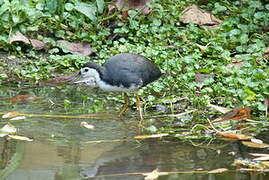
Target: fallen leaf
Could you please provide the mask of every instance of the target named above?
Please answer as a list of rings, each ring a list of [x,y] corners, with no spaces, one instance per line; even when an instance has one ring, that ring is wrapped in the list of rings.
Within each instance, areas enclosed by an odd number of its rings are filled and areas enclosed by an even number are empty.
[[[26,119],[26,117],[24,116],[19,116],[9,119],[12,121]]]
[[[269,146],[269,144],[264,143],[260,144],[261,143],[256,143],[248,141],[242,141],[242,144],[248,147],[259,148],[268,148]]]
[[[33,139],[27,138],[29,137],[15,135],[8,135],[10,138],[18,140],[29,141],[33,141]]]
[[[229,133],[224,133],[220,132],[215,135],[220,136],[226,138],[240,140],[248,140],[253,138],[252,136],[248,136],[243,134]]]
[[[134,136],[134,139],[142,139],[153,138],[157,138],[166,136],[170,135],[167,133],[161,133],[163,134],[158,134],[146,135],[142,135]]]
[[[30,42],[28,38],[21,33],[20,32],[16,32],[10,39],[10,43],[18,41],[19,42],[24,42],[26,44],[30,44]]]
[[[89,56],[92,52],[91,47],[88,43],[73,43],[63,40],[58,40],[57,42],[62,46],[64,47],[63,51],[65,48],[68,52],[75,53],[79,53],[85,56]]]
[[[253,139],[252,137],[251,142],[259,144],[262,144],[264,142],[262,140],[254,138]]]
[[[222,173],[228,171],[228,169],[226,168],[217,168],[219,169],[215,169],[208,172],[210,174]]]
[[[251,108],[247,107],[243,108],[236,108],[231,111],[227,113],[222,117],[215,120],[212,122],[221,122],[231,120],[242,120],[248,118],[252,117],[251,116],[250,113],[251,115]]]
[[[227,65],[226,67],[229,68],[238,67],[242,67],[244,64],[244,62],[238,62],[236,63],[232,63]]]
[[[266,166],[267,169],[269,166],[269,161],[262,161],[261,164],[265,166]]]
[[[31,44],[33,48],[33,49],[38,50],[45,49],[47,47],[46,43],[43,42],[39,40],[34,39],[30,39]]]
[[[258,157],[258,158],[253,159],[253,160],[260,161],[265,161],[269,160],[269,154],[254,153],[253,153],[249,153],[250,155]]]
[[[88,129],[93,129],[96,127],[92,125],[87,123],[87,122],[84,121],[80,123],[80,126],[84,127]]]
[[[222,113],[226,113],[232,110],[232,109],[219,106],[211,104],[208,105],[208,106]]]
[[[231,63],[226,66],[227,68],[238,67],[242,67],[244,65],[244,61],[241,59],[233,58],[231,61],[233,62]]]
[[[215,25],[221,23],[222,21],[218,19],[211,14],[199,8],[195,5],[191,5],[183,10],[182,13],[181,21],[184,23],[191,23],[199,25]]]
[[[3,133],[8,133],[6,134],[15,133],[17,132],[17,128],[14,126],[10,124],[7,124],[1,128],[0,131]]]
[[[28,94],[24,94],[26,95],[18,95],[9,99],[10,102],[15,103],[24,103],[32,101],[39,99],[41,98],[39,97]]]
[[[169,174],[166,172],[159,172],[159,170],[157,169],[153,170],[152,172],[148,173],[143,173],[144,177],[145,176],[144,180],[155,180],[160,176]]]
[[[249,171],[247,170],[252,170],[252,171],[256,169],[262,169],[265,167],[260,163],[258,163],[252,160],[248,159],[238,159],[234,160],[234,161],[232,165],[237,167],[237,169],[241,171],[242,169],[242,167],[244,167],[243,169]],[[248,169],[245,168],[247,167]]]
[[[213,78],[216,76],[213,74],[196,74],[195,77],[195,82],[200,83],[204,82],[204,81],[209,78]]]
[[[17,112],[9,112],[5,114],[1,117],[4,118],[11,118],[16,117],[21,115],[21,113]]]

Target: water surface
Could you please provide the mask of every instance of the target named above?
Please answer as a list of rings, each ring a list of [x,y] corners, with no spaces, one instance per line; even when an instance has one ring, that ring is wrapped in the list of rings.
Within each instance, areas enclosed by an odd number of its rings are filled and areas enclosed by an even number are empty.
[[[9,122],[18,129],[18,135],[34,138],[32,142],[22,141],[5,138],[0,138],[0,173],[1,179],[14,180],[54,180],[83,179],[140,180],[144,179],[143,172],[149,172],[157,168],[161,171],[176,172],[181,171],[187,173],[177,173],[158,177],[162,180],[174,180],[183,179],[192,180],[205,179],[216,180],[233,179],[240,180],[247,179],[260,180],[269,178],[267,174],[261,174],[231,171],[219,174],[212,174],[202,173],[203,170],[210,170],[221,168],[236,169],[231,165],[236,157],[244,158],[248,156],[249,149],[236,142],[220,142],[207,145],[200,142],[183,141],[169,138],[157,139],[136,140],[132,137],[139,134],[137,116],[135,111],[130,112],[121,120],[116,116],[121,103],[112,98],[107,98],[105,93],[93,90],[92,91],[70,87],[21,88],[3,87],[0,90],[0,113],[5,113],[14,111],[29,114],[40,114],[36,117],[27,117],[23,120],[14,121],[0,118],[1,127]],[[39,98],[21,103],[10,102],[10,98],[15,97],[20,94],[30,94]],[[83,121],[95,126],[94,130],[87,129],[79,125]],[[93,118],[75,118],[82,115],[93,115]],[[56,115],[74,116],[70,118],[63,118]],[[46,117],[42,115],[52,115],[52,117]],[[201,173],[196,172],[201,169]]]

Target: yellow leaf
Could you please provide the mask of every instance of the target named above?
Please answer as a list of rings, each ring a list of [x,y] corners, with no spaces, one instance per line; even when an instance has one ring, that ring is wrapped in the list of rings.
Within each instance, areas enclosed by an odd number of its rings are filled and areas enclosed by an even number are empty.
[[[18,140],[31,141],[32,141],[34,140],[27,137],[15,135],[8,135],[10,138]]]
[[[4,118],[12,118],[18,116],[20,116],[22,114],[18,112],[9,112],[5,114],[1,117]]]
[[[222,173],[226,171],[228,171],[228,169],[226,168],[217,168],[219,169],[215,169],[208,172],[209,174]]]
[[[166,136],[170,135],[167,133],[162,133],[160,134],[145,135],[142,135],[134,136],[134,139],[142,139],[153,138],[157,138]]]
[[[153,170],[152,172],[148,173],[144,173],[143,175],[145,176],[144,180],[155,180],[160,176],[169,174],[166,172],[159,172],[159,170],[157,169]]]
[[[263,165],[267,167],[268,169],[269,165],[269,161],[265,161],[261,162],[262,164]]]
[[[242,141],[242,145],[243,144],[246,146],[256,148],[268,148],[269,146],[269,144],[261,143],[263,144],[257,143],[256,143],[248,141]]]

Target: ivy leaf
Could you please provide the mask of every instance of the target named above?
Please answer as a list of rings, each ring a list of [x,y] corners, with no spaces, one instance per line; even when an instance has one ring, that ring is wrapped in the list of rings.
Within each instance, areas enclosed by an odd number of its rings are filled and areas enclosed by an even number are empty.
[[[74,9],[83,14],[91,20],[93,21],[96,20],[96,7],[90,4],[81,2],[77,2],[75,5]]]
[[[103,13],[104,9],[104,0],[98,0],[96,1],[97,5],[97,8],[99,13]]]
[[[53,0],[47,0],[46,3],[46,5],[50,13],[54,14],[56,12],[58,4],[57,1]]]

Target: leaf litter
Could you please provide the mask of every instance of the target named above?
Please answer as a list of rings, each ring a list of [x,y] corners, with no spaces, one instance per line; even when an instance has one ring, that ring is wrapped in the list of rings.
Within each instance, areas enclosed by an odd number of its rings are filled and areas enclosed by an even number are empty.
[[[195,5],[190,5],[190,6],[186,8],[182,11],[182,15],[181,20],[182,22],[188,24],[186,23],[191,23],[199,25],[217,25],[222,22],[222,21],[211,14],[207,12],[206,11],[201,9]]]

